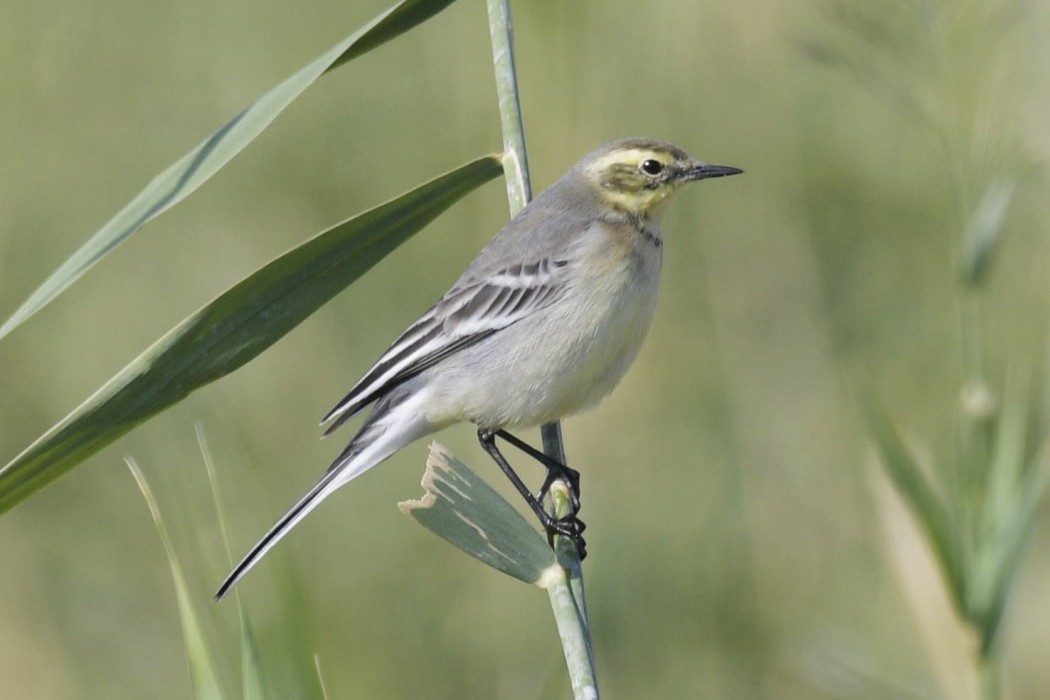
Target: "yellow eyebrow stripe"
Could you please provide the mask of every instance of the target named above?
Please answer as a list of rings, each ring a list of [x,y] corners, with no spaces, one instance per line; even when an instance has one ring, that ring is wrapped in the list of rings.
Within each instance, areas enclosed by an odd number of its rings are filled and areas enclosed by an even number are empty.
[[[649,149],[628,149],[611,153],[597,159],[587,167],[587,173],[594,175],[603,172],[613,165],[618,164],[637,165],[649,159],[658,160],[662,163],[666,162],[667,154]]]

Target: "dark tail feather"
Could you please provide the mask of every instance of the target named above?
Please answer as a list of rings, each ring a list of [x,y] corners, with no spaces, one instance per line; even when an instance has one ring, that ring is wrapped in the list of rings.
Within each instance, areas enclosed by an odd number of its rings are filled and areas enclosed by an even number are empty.
[[[333,484],[340,472],[336,469],[326,473],[249,551],[223,582],[215,595],[215,600],[219,601],[242,579],[255,564],[303,518],[329,494],[327,489],[339,486]]]
[[[248,553],[224,581],[214,597],[222,599],[267,552],[324,499],[341,486],[378,464],[405,445],[431,432],[435,429],[417,409],[424,397],[410,392],[396,392],[383,398],[357,434],[334,462],[326,473],[266,534]]]

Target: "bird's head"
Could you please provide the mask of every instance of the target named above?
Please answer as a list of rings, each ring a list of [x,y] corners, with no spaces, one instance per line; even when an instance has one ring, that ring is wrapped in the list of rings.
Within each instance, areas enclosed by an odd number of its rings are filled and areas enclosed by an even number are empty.
[[[742,170],[734,167],[705,164],[692,158],[682,150],[670,143],[648,138],[626,138],[607,144],[587,155],[575,168],[605,205],[630,216],[648,218],[658,217],[671,198],[686,183],[703,179],[740,174]]]

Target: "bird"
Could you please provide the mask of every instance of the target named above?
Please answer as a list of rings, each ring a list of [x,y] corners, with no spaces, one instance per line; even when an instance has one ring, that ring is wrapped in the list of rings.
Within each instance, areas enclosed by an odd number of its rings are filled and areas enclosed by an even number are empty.
[[[741,174],[740,168],[702,163],[667,141],[633,136],[609,142],[586,155],[499,230],[450,289],[402,334],[322,420],[326,436],[369,406],[372,410],[351,440],[316,484],[250,549],[217,590],[216,599],[224,597],[268,551],[332,493],[415,440],[462,421],[475,424],[481,445],[520,490],[551,537],[554,532],[572,537],[583,554],[582,523],[576,517],[580,476],[507,432],[556,421],[594,406],[614,389],[638,354],[656,307],[664,242],[661,221],[674,196],[689,182]],[[526,450],[548,467],[548,478],[536,497],[519,480],[494,442],[497,435]],[[556,476],[569,478],[574,506],[571,518],[556,520],[541,507],[542,495]]]

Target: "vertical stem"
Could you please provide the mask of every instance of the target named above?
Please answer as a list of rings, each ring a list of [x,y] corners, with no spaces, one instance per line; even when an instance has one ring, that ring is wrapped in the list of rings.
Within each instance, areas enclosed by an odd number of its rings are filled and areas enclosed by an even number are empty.
[[[555,537],[555,549],[562,576],[552,580],[547,589],[563,648],[573,694],[574,700],[595,700],[599,698],[594,654],[590,636],[583,587],[582,567],[575,544],[567,538]],[[551,498],[553,511],[556,516],[563,517],[571,513],[572,509],[568,485],[559,479],[551,488]]]
[[[531,187],[523,124],[517,85],[513,45],[513,34],[508,0],[487,0],[494,69],[504,148],[503,162],[511,217],[515,216],[531,198]],[[564,464],[566,460],[560,425],[557,421],[541,427],[544,452]]]
[[[503,162],[511,217],[515,216],[528,202],[532,197],[523,124],[517,87],[516,72],[513,50],[513,35],[508,0],[487,0],[491,41],[498,102],[504,146]]]
[[[992,653],[983,649],[977,661],[977,668],[979,688],[979,696],[980,700],[999,700],[1000,696],[999,671],[998,664]]]
[[[531,198],[531,186],[515,66],[509,0],[486,0],[488,13],[496,87],[504,146],[503,162],[511,217],[515,216]],[[581,563],[574,544],[566,538],[556,537],[555,548],[564,576],[547,588],[563,648],[575,700],[598,700],[598,694],[593,653],[586,612]],[[541,431],[544,453],[560,462],[567,462],[559,422],[542,425]],[[558,517],[563,517],[571,511],[567,484],[558,480],[551,488],[551,510]]]

